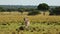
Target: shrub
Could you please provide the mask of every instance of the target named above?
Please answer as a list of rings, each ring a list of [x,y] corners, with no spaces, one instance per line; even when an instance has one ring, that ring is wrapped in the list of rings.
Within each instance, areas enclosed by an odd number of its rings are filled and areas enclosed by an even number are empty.
[[[22,26],[18,28],[20,29],[18,30],[24,30],[24,27]]]
[[[30,12],[29,11],[28,15],[36,15],[41,13],[37,10],[35,10]]]

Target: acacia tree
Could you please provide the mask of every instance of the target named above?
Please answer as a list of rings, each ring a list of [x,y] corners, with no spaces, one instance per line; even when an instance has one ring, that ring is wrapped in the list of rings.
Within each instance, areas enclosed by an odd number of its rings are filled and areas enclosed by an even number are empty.
[[[44,11],[43,15],[44,14],[45,16],[45,11],[48,10],[49,10],[49,8],[48,4],[44,3],[40,4],[39,4],[37,8],[39,10]]]

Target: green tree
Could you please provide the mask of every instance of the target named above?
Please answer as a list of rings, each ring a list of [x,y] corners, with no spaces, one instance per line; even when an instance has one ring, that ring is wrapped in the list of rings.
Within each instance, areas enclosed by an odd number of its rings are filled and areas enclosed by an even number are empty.
[[[37,10],[33,10],[29,12],[28,15],[36,15],[41,13]]]
[[[49,8],[48,4],[44,3],[40,4],[39,4],[37,8],[39,10],[45,10],[43,11],[48,10],[49,10]]]
[[[0,11],[3,11],[4,10],[1,6],[0,9]]]
[[[24,9],[22,8],[18,8],[18,12],[22,12],[20,13],[23,14]]]
[[[7,9],[7,11],[11,12],[11,9]]]
[[[49,8],[48,4],[44,3],[40,4],[39,4],[37,8],[39,10],[44,11],[43,15],[44,14],[45,16],[45,11],[48,10],[49,10]]]
[[[60,15],[60,7],[55,7],[57,8],[53,8],[51,12],[50,10],[50,16],[51,14],[56,15]]]

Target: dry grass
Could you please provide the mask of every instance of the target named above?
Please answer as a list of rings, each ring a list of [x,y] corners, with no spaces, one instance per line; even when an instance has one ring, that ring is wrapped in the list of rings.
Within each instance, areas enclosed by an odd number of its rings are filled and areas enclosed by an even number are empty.
[[[21,20],[22,22],[24,17],[28,17],[31,22],[45,22],[43,21],[50,22],[60,22],[60,16],[47,16],[41,15],[31,16],[27,16],[26,13],[22,13],[24,14],[22,16],[21,13],[17,12],[12,12],[8,13],[10,12],[5,13],[1,12],[3,13],[0,13],[0,22],[7,22],[8,23],[15,22],[19,23]]]
[[[59,34],[60,33],[60,25],[54,25],[55,22],[57,24],[58,23],[59,24],[60,23],[60,16],[44,16],[44,15],[41,15],[39,14],[39,15],[35,15],[35,16],[29,16],[27,15],[29,13],[25,12],[21,15],[21,13],[18,12],[0,12],[0,32],[1,34],[17,34],[17,31],[15,29],[18,28],[20,26],[20,23],[25,22],[23,20],[24,17],[28,17],[31,23],[33,23],[33,24],[31,24],[32,27],[36,28],[36,29],[40,29],[36,31],[34,31],[34,29],[33,29],[33,32],[32,31],[23,31],[23,32],[20,32],[20,34],[22,33],[22,34]],[[50,22],[50,23],[53,23],[52,25],[41,24],[41,23],[49,23]],[[6,22],[8,25],[6,25]],[[34,24],[35,22],[36,24]],[[3,24],[2,26],[1,24]],[[11,24],[9,25],[9,24]],[[4,24],[5,24],[5,25]],[[34,24],[34,25],[33,24]],[[34,26],[35,26],[35,27]],[[40,30],[40,31],[39,31]]]

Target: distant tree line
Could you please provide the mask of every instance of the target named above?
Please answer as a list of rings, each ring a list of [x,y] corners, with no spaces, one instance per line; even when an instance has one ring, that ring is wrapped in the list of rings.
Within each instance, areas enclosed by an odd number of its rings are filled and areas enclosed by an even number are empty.
[[[52,8],[50,11],[50,15],[60,15],[60,7],[54,7],[56,8]]]
[[[13,11],[17,11],[19,12],[23,11],[24,12],[25,11],[29,11],[27,12],[37,9],[35,8],[19,8],[21,7],[17,8],[8,8],[0,7],[0,12],[4,11],[2,12],[9,11],[7,12]]]
[[[49,5],[45,3],[42,3],[38,5],[37,8],[29,8],[31,9],[25,8],[16,8],[18,9],[12,8],[8,8],[6,9],[2,7],[0,7],[0,12],[8,12],[17,11],[22,13],[25,12],[29,12],[28,15],[35,15],[40,14],[40,10],[41,11],[45,12],[43,13],[45,16],[45,13],[47,10],[51,13],[48,15],[60,15],[60,7],[50,8],[50,6]]]

